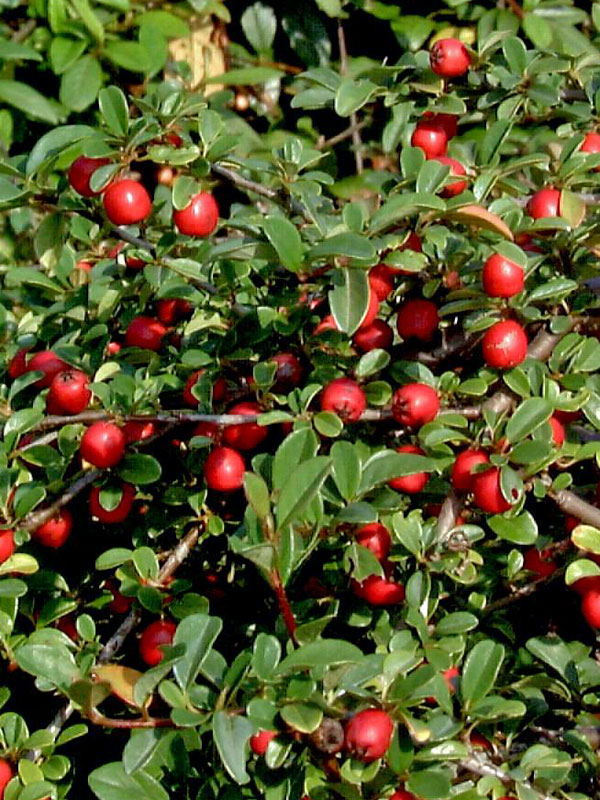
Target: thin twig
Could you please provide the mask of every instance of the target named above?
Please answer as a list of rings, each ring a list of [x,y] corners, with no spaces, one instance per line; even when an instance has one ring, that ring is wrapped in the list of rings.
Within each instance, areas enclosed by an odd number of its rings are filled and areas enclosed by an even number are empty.
[[[50,505],[37,511],[32,512],[25,517],[21,522],[17,524],[19,528],[29,531],[34,531],[42,524],[56,515],[58,511],[65,506],[81,492],[99,478],[102,473],[100,469],[91,469],[67,488],[65,492]]]
[[[524,14],[523,10],[519,5],[516,0],[507,0],[507,4],[516,16],[520,19],[524,19]]]
[[[328,149],[350,137],[354,136],[355,132],[364,129],[369,123],[368,119],[356,124],[352,124],[342,131],[328,139],[321,138],[315,145],[315,149],[320,150]]]
[[[600,509],[584,500],[570,490],[560,490],[556,492],[549,491],[548,495],[556,504],[561,511],[566,514],[574,517],[589,525],[600,528]]]
[[[297,627],[297,623],[278,569],[271,571],[271,583],[277,599],[280,613],[286,627],[289,636],[294,645],[298,645],[295,634]]]
[[[280,196],[278,191],[246,178],[238,172],[218,164],[213,164],[210,169],[214,174],[227,180],[241,188],[259,195],[275,200]]]
[[[555,800],[550,796],[540,791],[527,781],[514,779],[506,772],[492,763],[483,755],[473,753],[468,757],[459,761],[460,767],[467,771],[483,777],[493,777],[505,784],[517,784],[537,794],[540,800]]]
[[[352,112],[350,116],[351,127],[353,128],[351,135],[354,147],[354,153],[357,174],[361,174],[363,171],[362,140],[358,126],[358,120],[356,112]],[[346,76],[348,69],[348,55],[345,34],[341,20],[338,19],[337,31],[340,60],[340,72],[342,76]]]
[[[564,569],[558,569],[549,576],[539,578],[517,589],[513,592],[487,605],[481,613],[488,614],[512,604],[530,596],[553,581],[562,576]]]

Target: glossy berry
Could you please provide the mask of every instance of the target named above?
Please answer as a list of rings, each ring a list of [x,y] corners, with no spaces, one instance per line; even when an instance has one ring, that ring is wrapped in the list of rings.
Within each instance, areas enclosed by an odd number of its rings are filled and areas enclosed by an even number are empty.
[[[416,494],[422,491],[428,483],[429,477],[428,473],[423,472],[420,472],[409,475],[407,475],[391,479],[388,484],[392,489],[409,494]],[[397,453],[405,453],[419,455],[425,455],[424,451],[420,448],[414,445],[409,444],[397,448]]]
[[[486,331],[482,343],[482,352],[484,360],[489,367],[500,369],[512,369],[523,361],[527,355],[528,341],[523,327],[517,322],[513,320],[506,320],[496,323]]]
[[[59,358],[50,350],[46,350],[35,354],[29,361],[27,367],[27,372],[36,371],[40,371],[44,374],[42,378],[35,382],[35,386],[42,388],[48,387],[56,375],[63,370],[69,369],[69,365]]]
[[[600,153],[600,134],[596,132],[591,132],[586,134],[582,144],[580,150],[585,153]]]
[[[524,553],[524,568],[534,573],[536,578],[545,578],[550,576],[557,570],[558,566],[551,556],[551,551],[547,549],[538,550],[537,547],[531,547]]]
[[[128,347],[137,347],[154,351],[158,351],[161,346],[163,338],[167,332],[167,328],[160,322],[152,317],[142,316],[138,316],[129,323],[125,336],[125,342]]]
[[[454,462],[451,473],[451,483],[453,488],[457,491],[464,492],[468,492],[472,490],[473,482],[475,476],[471,471],[476,465],[489,463],[489,456],[485,451],[473,448],[468,448],[459,453]]]
[[[184,299],[162,299],[157,302],[157,316],[159,321],[165,325],[172,325],[192,314],[193,308],[190,302]]]
[[[109,158],[90,158],[83,156],[79,156],[71,165],[68,171],[68,181],[71,187],[79,194],[85,197],[91,197],[101,192],[91,190],[90,183],[91,177],[96,170],[101,167],[110,163]]]
[[[354,422],[359,420],[361,415],[366,408],[367,403],[365,394],[361,387],[354,381],[348,378],[339,378],[332,381],[321,391],[320,402],[321,410],[336,413],[344,422]]]
[[[560,210],[561,194],[560,190],[550,187],[537,191],[529,200],[526,207],[527,213],[534,219],[554,217],[560,216]]]
[[[14,531],[11,529],[0,530],[0,564],[2,564],[12,556],[15,550]]]
[[[73,518],[70,511],[63,507],[55,516],[40,525],[32,534],[32,538],[43,546],[55,549],[62,547],[68,539],[72,529],[73,523]]]
[[[524,284],[524,271],[521,266],[499,254],[493,254],[485,262],[482,275],[483,288],[486,294],[490,297],[510,298],[523,290]]]
[[[600,628],[600,587],[590,588],[583,594],[581,602],[581,613],[588,624],[593,628]]]
[[[456,196],[463,192],[467,187],[467,180],[449,180],[439,194],[445,198],[451,198]],[[450,176],[459,178],[467,174],[464,165],[455,159],[445,156],[439,156],[434,159],[442,164],[450,167]]]
[[[192,437],[196,437],[200,436],[211,439],[215,441],[219,438],[220,432],[219,426],[215,423],[209,422],[200,422],[193,430]]]
[[[128,421],[121,429],[125,438],[126,444],[129,444],[145,440],[151,438],[156,432],[156,427],[153,422],[133,421]]]
[[[161,646],[171,644],[173,640],[176,629],[176,625],[172,621],[166,620],[157,620],[146,627],[141,636],[139,642],[139,651],[141,659],[147,665],[151,667],[155,666],[163,660],[164,656]]]
[[[415,382],[401,387],[394,393],[392,401],[392,414],[394,419],[402,425],[412,428],[418,428],[431,421],[437,416],[440,406],[438,394],[432,387],[426,384]]]
[[[268,747],[269,742],[277,736],[277,731],[271,730],[261,730],[250,738],[249,742],[252,752],[257,755],[262,756],[265,754]]]
[[[191,392],[193,388],[204,373],[203,368],[192,373],[187,380],[183,392],[183,402],[188,406],[192,408],[197,408],[198,401]],[[223,377],[218,377],[214,383],[212,389],[212,399],[213,403],[221,403],[226,399],[228,392],[227,383]]]
[[[268,428],[265,426],[261,426],[256,422],[247,422],[249,423],[230,425],[226,426],[223,433],[223,441],[229,446],[241,451],[252,450],[259,446],[268,435]],[[232,415],[237,414],[247,416],[255,416],[261,414],[263,410],[257,403],[244,401],[236,404],[229,409],[227,413]]]
[[[566,436],[565,429],[562,423],[554,415],[549,418],[549,422],[552,429],[552,439],[554,444],[558,447],[562,447],[565,441]]]
[[[12,765],[4,758],[0,758],[0,800],[3,800],[5,788],[14,775],[14,769]]]
[[[366,763],[372,762],[384,756],[390,744],[394,728],[392,720],[384,710],[366,709],[355,714],[346,725],[345,734],[345,748],[350,755]]]
[[[88,407],[92,394],[88,386],[88,377],[82,370],[68,369],[57,374],[52,381],[46,399],[48,404],[60,408],[63,414],[68,415],[79,414]]]
[[[600,593],[600,576],[595,575],[581,578],[572,584],[571,584],[570,588],[576,592],[582,597],[586,595],[590,591],[594,591]]]
[[[397,329],[400,336],[405,340],[415,339],[425,342],[430,342],[438,328],[439,320],[438,310],[436,304],[429,300],[417,298],[406,301],[399,309],[397,320]]]
[[[101,487],[92,487],[89,497],[89,507],[91,515],[99,519],[99,521],[108,524],[114,524],[123,522],[129,515],[133,506],[136,493],[135,487],[128,483],[122,483],[121,487],[122,491],[122,496],[117,506],[111,510],[107,510],[102,506],[100,498]]]
[[[304,370],[297,356],[290,352],[282,352],[274,355],[270,360],[276,364],[277,368],[273,390],[277,392],[288,392],[299,385],[302,379]]]
[[[370,605],[377,606],[385,606],[396,605],[403,602],[405,598],[405,591],[403,585],[377,575],[371,575],[360,583],[355,581],[352,584],[354,593],[363,599]]]
[[[399,789],[390,796],[389,800],[419,800],[415,795],[408,791],[403,789]]]
[[[325,332],[330,330],[335,331],[339,330],[338,326],[332,314],[329,314],[322,319],[315,328],[312,333],[313,336],[317,336]]]
[[[455,38],[444,38],[436,41],[431,48],[430,53],[430,65],[433,72],[441,77],[446,78],[460,77],[468,71],[471,61],[468,51],[462,42]]]
[[[208,487],[214,490],[227,492],[236,490],[242,487],[245,468],[244,459],[237,451],[229,447],[218,446],[214,448],[207,458],[204,467],[204,476]]]
[[[353,338],[353,342],[356,348],[364,353],[377,349],[389,350],[393,342],[393,332],[390,326],[382,320],[377,319],[369,326],[358,330]]]
[[[430,124],[434,124],[443,129],[446,134],[448,140],[452,139],[457,134],[458,128],[458,119],[457,115],[440,112],[439,113],[428,111],[422,115],[422,120]]]
[[[219,215],[219,207],[213,195],[207,192],[201,192],[192,197],[191,202],[183,209],[173,211],[173,220],[178,232],[190,236],[204,237],[210,235],[217,227]]]
[[[369,271],[368,279],[371,292],[375,294],[379,301],[387,299],[394,289],[394,272],[391,268],[384,264],[378,264]]]
[[[411,138],[411,146],[421,148],[427,159],[445,155],[448,141],[446,134],[442,127],[426,122],[420,122],[416,127]]]
[[[141,183],[128,179],[124,179],[114,182],[109,186],[104,194],[103,201],[105,212],[110,222],[116,225],[131,225],[144,221],[149,215],[152,208],[151,200],[147,191]]]
[[[133,597],[126,596],[121,593],[117,587],[116,581],[110,581],[106,582],[106,588],[112,593],[112,599],[108,605],[108,609],[112,612],[118,614],[124,614],[129,611],[134,601]]]
[[[505,499],[500,486],[500,470],[497,466],[483,472],[475,474],[472,485],[475,504],[482,510],[494,514],[501,514],[511,509],[511,504]]]
[[[27,362],[27,357],[28,349],[20,349],[10,361],[8,367],[8,374],[11,379],[14,380],[24,374],[28,371]]]
[[[104,421],[92,424],[84,433],[81,441],[80,450],[81,457],[86,461],[99,468],[109,468],[115,466],[123,456],[125,448],[125,437],[121,429],[113,423]]]
[[[378,522],[367,524],[360,528],[356,533],[355,537],[358,544],[368,549],[374,554],[378,561],[382,562],[387,558],[391,543],[390,535],[386,527]]]

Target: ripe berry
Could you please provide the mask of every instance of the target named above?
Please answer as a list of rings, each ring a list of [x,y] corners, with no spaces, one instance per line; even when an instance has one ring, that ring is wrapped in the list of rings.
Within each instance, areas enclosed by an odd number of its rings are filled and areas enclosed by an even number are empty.
[[[69,369],[69,365],[56,356],[50,349],[34,354],[27,365],[27,372],[40,371],[44,373],[43,377],[36,381],[34,385],[40,388],[44,388],[49,386],[56,375],[63,370]]]
[[[171,645],[176,629],[176,625],[172,621],[164,620],[157,620],[146,627],[141,636],[139,642],[139,650],[140,656],[146,665],[151,667],[155,666],[163,660],[164,656],[161,645]]]
[[[586,135],[581,146],[580,151],[586,153],[600,153],[600,134],[595,132],[591,132],[586,134]]]
[[[163,338],[167,332],[167,328],[159,321],[150,317],[144,316],[138,316],[129,323],[125,336],[125,342],[128,347],[137,347],[154,351],[158,351],[161,346]]]
[[[0,800],[2,800],[4,796],[4,791],[6,786],[12,778],[14,774],[14,770],[12,765],[4,758],[0,758]]]
[[[13,380],[26,373],[28,369],[26,361],[28,350],[26,349],[20,349],[10,361],[8,367],[8,371],[9,377]]]
[[[212,439],[214,441],[216,441],[219,435],[219,427],[216,423],[206,422],[200,422],[194,429],[192,433],[192,437],[200,436]]]
[[[213,195],[207,192],[202,192],[194,195],[185,209],[173,211],[173,221],[179,232],[186,235],[202,237],[210,235],[217,227],[219,215],[219,207]]]
[[[445,131],[440,126],[427,122],[421,122],[416,127],[411,139],[411,145],[422,149],[427,159],[445,155],[447,147],[447,137]]]
[[[493,254],[485,262],[482,275],[483,288],[486,294],[490,297],[497,297],[508,298],[517,294],[523,290],[524,282],[524,271],[521,266],[499,254]]]
[[[419,800],[414,794],[403,789],[398,789],[394,794],[390,796],[389,800]]]
[[[446,38],[435,41],[430,51],[430,65],[433,72],[438,75],[445,78],[459,77],[463,75],[468,71],[471,61],[468,51],[462,42],[455,38]]]
[[[317,336],[324,332],[329,330],[338,331],[339,329],[335,320],[332,314],[329,314],[316,326],[312,333],[313,336]]]
[[[192,313],[193,308],[190,302],[184,299],[162,299],[157,302],[157,316],[160,322],[166,325],[172,325]]]
[[[112,183],[107,189],[103,198],[104,209],[109,221],[115,225],[130,225],[141,222],[149,216],[152,208],[151,200],[147,191],[141,183],[130,179],[125,179]]]
[[[440,112],[441,113],[435,113],[427,110],[422,116],[422,119],[427,122],[438,126],[442,128],[446,134],[448,140],[452,139],[457,134],[458,126],[458,119],[457,115]]]
[[[431,421],[437,416],[440,406],[438,394],[433,388],[425,384],[416,382],[400,387],[394,394],[392,402],[392,414],[395,420],[401,424],[413,428],[418,428]]]
[[[411,231],[407,238],[399,249],[400,251],[407,250],[411,250],[414,252],[422,253],[422,245],[420,237],[413,231]]]
[[[360,528],[356,533],[355,537],[358,544],[368,549],[374,554],[378,561],[382,562],[386,559],[390,549],[391,541],[390,535],[386,527],[380,523],[376,522],[367,524]]]
[[[527,355],[528,340],[523,327],[514,320],[505,320],[496,323],[486,331],[482,343],[482,352],[484,360],[488,366],[499,369],[510,369],[521,363]]]
[[[274,355],[270,360],[276,363],[277,366],[275,382],[273,386],[273,390],[279,392],[287,392],[299,385],[303,376],[303,368],[297,356],[290,352],[282,352]]]
[[[89,507],[91,515],[98,518],[100,522],[110,524],[121,523],[128,517],[131,511],[135,497],[136,491],[135,487],[128,483],[123,482],[121,486],[122,490],[122,495],[118,504],[114,509],[110,510],[105,509],[101,504],[100,497],[101,487],[92,487],[89,497]]]
[[[207,458],[204,467],[204,476],[208,487],[213,490],[230,492],[242,487],[245,467],[244,459],[237,451],[229,447],[218,446],[214,448]]]
[[[371,292],[375,294],[379,301],[387,299],[394,289],[393,269],[382,263],[370,269],[368,279]]]
[[[479,464],[489,463],[489,457],[486,452],[482,450],[469,448],[458,454],[453,465],[451,473],[451,484],[456,491],[468,492],[472,490],[473,482],[475,476],[472,472],[473,467]]]
[[[353,342],[356,348],[364,353],[368,352],[377,348],[387,350],[391,347],[393,340],[393,331],[387,323],[377,318],[370,326],[358,330],[353,338]]]
[[[111,579],[111,580],[106,581],[105,588],[111,592],[113,598],[108,605],[108,610],[117,614],[124,614],[129,611],[134,601],[133,597],[126,596],[121,593],[117,587],[118,585],[116,581]]]
[[[570,588],[583,597],[590,591],[596,591],[600,594],[600,576],[596,575],[582,578],[571,584]]]
[[[489,740],[477,731],[473,731],[470,735],[469,740],[471,746],[477,749],[482,749],[488,751],[493,751],[493,746]]]
[[[0,531],[0,564],[2,564],[12,556],[15,550],[14,533],[13,529],[7,529]]]
[[[562,423],[553,415],[549,420],[552,430],[552,439],[554,444],[558,447],[562,447],[565,441],[566,434],[565,433],[565,429]]]
[[[88,387],[88,377],[82,370],[68,369],[57,374],[52,381],[46,398],[47,404],[60,409],[63,414],[70,415],[79,414],[88,407],[92,395]]]
[[[175,172],[171,167],[167,166],[162,166],[157,169],[155,173],[155,178],[157,183],[161,185],[168,186],[172,186],[175,176]]]
[[[365,393],[357,383],[351,379],[343,377],[331,381],[321,392],[320,402],[321,410],[335,412],[344,422],[353,422],[358,421],[367,404]]]
[[[249,422],[249,423],[229,425],[225,428],[223,435],[223,441],[228,445],[238,450],[246,451],[254,449],[264,441],[268,434],[268,428],[265,426],[261,426],[256,422]],[[255,416],[262,413],[262,409],[257,403],[251,402],[240,402],[231,407],[228,411],[229,414],[238,414],[246,416],[250,415]]]
[[[352,581],[353,590],[355,594],[365,600],[369,605],[378,606],[385,606],[396,605],[403,602],[405,597],[405,591],[403,585],[377,575],[371,575],[361,582]]]
[[[384,756],[390,744],[394,727],[392,720],[384,710],[366,709],[355,714],[346,725],[345,734],[345,749],[354,757],[368,763]]]
[[[535,547],[531,547],[524,553],[524,568],[534,573],[537,578],[543,578],[548,577],[556,571],[558,567],[556,563],[551,556],[551,551],[548,549],[539,550]]]
[[[156,430],[155,424],[153,422],[129,421],[121,429],[125,438],[126,444],[129,444],[145,440],[150,438],[155,434]]]
[[[41,545],[55,549],[62,547],[69,537],[72,529],[73,521],[72,515],[68,509],[62,508],[55,516],[40,525],[32,534],[33,539],[40,543]]]
[[[107,468],[115,466],[123,456],[125,448],[125,437],[121,429],[113,423],[104,421],[92,424],[84,433],[81,441],[80,450],[81,457],[86,461],[99,468]]]
[[[405,302],[399,309],[397,320],[397,329],[400,336],[405,340],[414,338],[424,342],[430,342],[438,328],[439,318],[437,306],[431,300],[416,298]]]
[[[440,193],[441,197],[449,198],[454,197],[463,192],[467,187],[467,180],[452,180],[444,186]],[[434,159],[442,164],[450,167],[450,176],[462,176],[466,175],[466,170],[462,163],[452,158],[445,156],[439,156]]]
[[[392,489],[409,494],[416,494],[422,491],[428,482],[429,478],[428,473],[422,472],[412,474],[391,479],[388,484]],[[405,445],[397,448],[397,453],[407,453],[419,455],[425,455],[424,451],[420,448],[414,445]]]
[[[130,269],[139,270],[143,269],[146,265],[147,262],[141,259],[130,256],[126,256],[125,261],[126,266]]]
[[[82,196],[87,197],[91,197],[100,193],[91,189],[90,184],[90,180],[93,173],[99,168],[110,163],[109,158],[89,158],[82,155],[76,159],[71,165],[68,171],[68,181],[71,187]]]
[[[85,260],[78,260],[75,265],[75,268],[85,272],[90,272],[93,266],[92,262]]]
[[[560,208],[561,194],[560,190],[550,187],[537,191],[529,200],[526,207],[527,213],[534,219],[560,216]]]
[[[266,752],[269,742],[277,736],[277,731],[271,730],[262,730],[251,737],[249,741],[250,747],[253,753],[262,757]]]
[[[600,586],[595,588],[590,588],[583,594],[581,602],[581,612],[584,618],[589,625],[594,628],[600,628]]]
[[[455,692],[457,687],[458,680],[460,676],[460,671],[457,666],[453,666],[443,671],[442,675],[448,689],[451,694]]]
[[[483,472],[473,475],[473,481],[472,486],[475,504],[484,511],[495,514],[501,514],[511,509],[511,504],[505,499],[500,486],[500,470],[497,466]]]
[[[359,331],[372,324],[377,317],[379,310],[379,300],[376,293],[370,288],[369,291],[369,299],[367,309],[364,317],[359,327]]]

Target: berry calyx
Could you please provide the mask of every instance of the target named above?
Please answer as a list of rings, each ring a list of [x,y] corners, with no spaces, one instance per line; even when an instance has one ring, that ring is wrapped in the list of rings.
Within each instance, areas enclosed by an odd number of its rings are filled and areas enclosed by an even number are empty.
[[[426,158],[429,159],[445,155],[446,153],[448,139],[443,128],[434,124],[427,122],[421,122],[417,124],[411,138],[411,146],[420,148],[424,153]]]
[[[265,754],[268,747],[269,742],[275,738],[278,732],[273,730],[261,730],[250,738],[249,742],[252,752],[257,755],[262,756]]]
[[[7,529],[0,531],[0,564],[2,564],[12,556],[15,550],[14,531],[11,529]]]
[[[93,174],[97,169],[110,163],[110,159],[106,158],[89,158],[82,155],[76,159],[69,168],[67,177],[70,185],[77,193],[85,197],[91,197],[100,194],[100,191],[95,191],[91,189],[90,180]]]
[[[448,181],[439,194],[445,198],[449,198],[454,197],[463,192],[467,188],[468,180],[459,180]],[[434,159],[442,164],[450,167],[450,176],[458,177],[466,175],[466,171],[464,165],[455,159],[445,156],[439,156]]]
[[[534,219],[554,217],[560,216],[560,212],[561,194],[560,190],[550,187],[537,191],[529,200],[526,207],[527,213]]]
[[[399,309],[397,320],[397,329],[399,334],[404,340],[415,339],[425,342],[431,341],[438,327],[439,317],[437,306],[431,300],[417,298],[406,301]]]
[[[416,473],[394,478],[387,483],[392,489],[409,494],[416,494],[423,491],[429,479],[428,473],[424,472],[418,472]],[[425,452],[417,446],[408,444],[397,448],[397,453],[405,453],[425,456]]]
[[[355,537],[358,544],[368,549],[374,554],[378,561],[383,562],[387,558],[391,544],[390,534],[385,526],[378,522],[366,524],[356,532]]]
[[[482,343],[482,352],[484,360],[488,366],[499,369],[511,369],[521,363],[527,357],[528,340],[523,327],[517,322],[513,320],[506,320],[496,323],[486,331]]]
[[[385,606],[396,605],[403,602],[405,598],[405,591],[403,585],[377,575],[371,575],[361,582],[353,581],[353,591],[359,597],[365,600],[369,605],[378,606]]]
[[[80,453],[82,458],[94,466],[101,468],[109,468],[115,466],[123,456],[125,448],[125,437],[121,429],[115,423],[103,421],[94,423],[84,432],[80,446]]]
[[[357,349],[364,353],[377,349],[389,350],[393,342],[393,332],[390,326],[382,320],[376,319],[371,325],[364,328],[359,329],[353,337],[353,342]]]
[[[345,734],[345,750],[354,757],[366,763],[372,762],[384,756],[390,744],[394,728],[392,720],[385,711],[376,709],[366,709],[355,714],[346,725]]]
[[[247,422],[249,423],[229,425],[224,429],[223,436],[223,441],[229,446],[241,451],[252,450],[262,443],[268,434],[268,428],[265,426],[261,426],[256,422]],[[262,409],[257,403],[251,402],[240,402],[231,407],[227,413],[233,415],[237,414],[245,416],[255,416],[262,413]]]
[[[394,419],[401,424],[411,428],[418,428],[436,418],[440,408],[440,403],[437,391],[427,384],[416,382],[401,387],[395,391],[392,401],[392,414]]]
[[[163,338],[167,332],[167,328],[160,322],[152,317],[142,316],[138,316],[131,321],[127,328],[125,336],[125,342],[128,347],[137,347],[154,351],[158,351],[161,347]]]
[[[367,403],[365,394],[361,387],[352,379],[342,377],[332,381],[322,390],[320,398],[320,406],[322,411],[330,411],[336,414],[345,422],[354,422],[359,420],[361,415],[366,408]]]
[[[73,415],[81,413],[88,407],[92,395],[88,385],[88,377],[82,370],[68,369],[59,373],[54,377],[50,386],[46,400],[49,407],[58,408],[64,415]]]
[[[103,200],[104,209],[109,221],[115,225],[130,225],[141,222],[149,216],[152,208],[151,199],[147,191],[141,183],[130,179],[122,179],[111,184],[104,193]]]
[[[27,371],[41,371],[45,375],[33,384],[40,388],[45,388],[49,386],[56,375],[64,370],[69,369],[69,365],[67,364],[50,350],[46,350],[34,354],[27,364]]]
[[[73,518],[71,513],[67,508],[63,508],[56,514],[32,532],[32,538],[40,544],[46,547],[57,549],[63,546],[69,537],[73,524]]]
[[[507,501],[502,493],[500,483],[501,475],[499,467],[493,467],[484,472],[478,473],[473,476],[472,489],[475,503],[480,509],[489,513],[500,514],[510,510],[512,504]]]
[[[482,275],[483,288],[486,294],[490,297],[510,298],[523,290],[524,284],[524,271],[521,266],[499,254],[493,254],[485,262]]]
[[[213,195],[207,192],[201,192],[192,197],[189,204],[183,210],[174,210],[173,215],[173,221],[179,232],[185,235],[203,237],[210,235],[217,227],[219,215],[219,207]]]
[[[431,48],[430,53],[430,65],[433,72],[441,77],[448,78],[459,77],[463,75],[468,71],[471,61],[470,56],[464,44],[459,40],[455,38],[444,38],[436,41]]]
[[[141,636],[139,642],[139,653],[142,660],[147,666],[151,667],[155,666],[163,660],[164,654],[161,647],[172,643],[176,629],[175,623],[168,620],[157,620],[146,627]]]
[[[235,450],[229,447],[219,446],[214,448],[208,456],[204,466],[204,476],[208,487],[213,490],[227,492],[233,491],[242,487],[245,465],[243,457]]]
[[[451,473],[451,482],[454,489],[461,492],[468,492],[472,490],[473,483],[475,476],[472,472],[473,467],[479,464],[489,463],[489,456],[485,451],[473,448],[469,448],[458,454],[453,465]]]
[[[111,510],[106,509],[102,506],[100,497],[101,491],[101,487],[92,487],[89,497],[89,507],[91,515],[99,519],[99,521],[108,524],[114,524],[123,522],[130,514],[136,494],[136,490],[133,485],[124,482],[121,486],[122,491],[122,495],[120,500],[116,507]]]

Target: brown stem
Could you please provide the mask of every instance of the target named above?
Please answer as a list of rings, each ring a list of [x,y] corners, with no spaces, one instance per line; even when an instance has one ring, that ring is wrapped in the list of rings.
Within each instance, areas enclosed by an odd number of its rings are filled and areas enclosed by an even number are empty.
[[[511,784],[515,783],[522,786],[535,793],[542,800],[555,800],[550,796],[545,794],[537,789],[527,781],[522,780],[516,781],[506,772],[488,760],[485,756],[478,753],[472,753],[469,757],[460,760],[459,765],[462,769],[483,777],[493,777],[505,784]]]
[[[568,490],[560,490],[557,492],[548,492],[549,496],[563,513],[573,516],[587,524],[599,528],[600,526],[600,509],[584,500],[573,492]]]
[[[289,636],[294,645],[297,645],[295,634],[297,627],[297,623],[288,598],[287,593],[283,585],[279,571],[276,569],[272,571],[270,576],[271,584],[276,596],[280,613],[286,627]]]
[[[351,127],[353,129],[351,134],[354,147],[354,152],[356,168],[356,173],[361,174],[364,168],[362,152],[362,141],[358,124],[358,118],[355,111],[350,116]],[[340,72],[342,76],[346,75],[348,70],[348,55],[345,34],[341,20],[338,19],[337,31],[340,60]]]
[[[220,177],[225,179],[246,190],[273,200],[277,199],[279,195],[278,191],[251,180],[245,177],[238,172],[214,163],[211,167],[212,172]]]
[[[520,19],[524,19],[524,13],[522,9],[519,5],[516,0],[507,0],[507,4],[516,16]]]
[[[315,146],[315,149],[320,150],[328,149],[350,137],[354,136],[355,132],[364,129],[369,123],[369,121],[365,120],[357,124],[352,124],[339,133],[328,139],[323,139],[318,141]]]
[[[169,727],[175,727],[175,723],[169,718],[137,718],[133,719],[121,718],[110,718],[103,715],[94,708],[92,708],[84,716],[93,724],[102,727],[114,729],[135,729],[146,728]]]
[[[22,522],[17,523],[19,528],[31,531],[35,530],[42,524],[56,515],[59,510],[65,506],[76,496],[95,481],[103,472],[97,469],[92,469],[77,480],[58,498],[49,506],[31,513],[24,518]]]
[[[483,610],[482,614],[488,614],[517,602],[529,596],[548,585],[551,582],[562,576],[564,570],[560,569],[555,571],[552,575],[537,579],[517,589],[513,592],[487,605]]]

